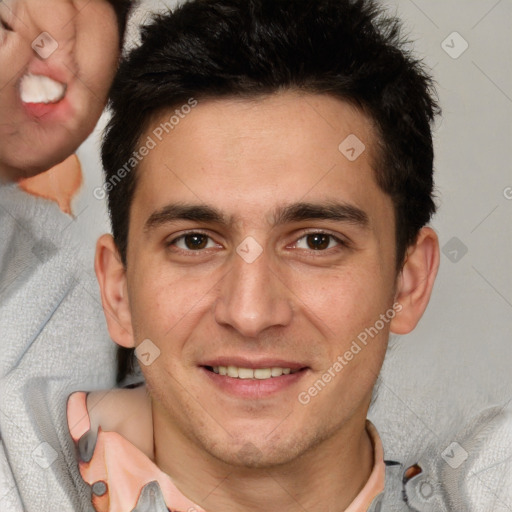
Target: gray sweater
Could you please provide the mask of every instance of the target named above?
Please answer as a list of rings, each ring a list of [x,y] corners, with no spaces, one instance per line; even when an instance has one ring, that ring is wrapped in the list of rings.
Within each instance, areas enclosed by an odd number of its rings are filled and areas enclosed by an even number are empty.
[[[0,187],[0,512],[91,511],[90,490],[82,481],[77,468],[75,450],[67,429],[66,414],[66,399],[71,392],[81,389],[102,389],[114,386],[114,366],[115,348],[107,333],[92,262],[83,259],[79,237],[70,227],[71,218],[61,212],[54,203],[28,195],[12,185]]]

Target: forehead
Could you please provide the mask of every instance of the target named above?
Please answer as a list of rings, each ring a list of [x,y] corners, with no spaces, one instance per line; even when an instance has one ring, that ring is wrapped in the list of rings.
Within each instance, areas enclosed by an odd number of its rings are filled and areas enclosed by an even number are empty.
[[[274,206],[301,201],[342,201],[378,215],[378,208],[390,208],[390,199],[377,186],[374,174],[375,136],[371,121],[354,106],[329,96],[288,92],[251,100],[228,99],[200,102],[192,108],[185,105],[159,115],[150,125],[141,139],[140,146],[152,146],[137,168],[137,186],[133,207],[146,214],[173,201],[185,201],[213,204],[230,216],[259,216]]]

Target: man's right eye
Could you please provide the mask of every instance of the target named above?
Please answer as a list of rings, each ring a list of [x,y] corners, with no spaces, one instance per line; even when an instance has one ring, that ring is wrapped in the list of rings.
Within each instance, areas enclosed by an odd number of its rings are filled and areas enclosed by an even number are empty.
[[[207,235],[203,233],[197,232],[190,232],[192,233],[187,233],[174,239],[168,243],[168,247],[174,246],[183,251],[199,251],[204,249],[208,249],[216,246],[215,242]]]

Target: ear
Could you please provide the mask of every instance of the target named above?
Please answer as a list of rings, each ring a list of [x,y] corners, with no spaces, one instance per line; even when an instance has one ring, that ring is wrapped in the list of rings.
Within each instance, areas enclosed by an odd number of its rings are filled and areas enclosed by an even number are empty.
[[[119,345],[128,348],[134,347],[132,324],[127,291],[126,271],[114,241],[111,235],[102,235],[98,241],[96,246],[95,269],[100,288],[102,303],[110,336]]]
[[[406,334],[414,329],[422,316],[428,304],[438,270],[440,257],[438,237],[434,230],[428,227],[424,227],[420,231],[415,243],[408,248],[404,265],[398,279],[395,301],[400,304],[401,308],[391,322],[390,328],[393,333],[400,334]]]

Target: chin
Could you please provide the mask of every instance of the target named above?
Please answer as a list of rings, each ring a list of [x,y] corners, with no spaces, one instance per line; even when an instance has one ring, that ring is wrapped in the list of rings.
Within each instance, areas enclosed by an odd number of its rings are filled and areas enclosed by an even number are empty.
[[[39,146],[27,150],[26,154],[30,155],[30,159],[26,159],[23,166],[25,168],[34,175],[45,171],[64,161],[70,156],[76,152],[82,142],[87,136],[87,134],[75,134],[72,138],[64,133],[54,133],[47,137],[43,137]],[[43,139],[47,139],[45,144]]]
[[[36,165],[28,159],[24,162],[14,162],[10,160],[7,160],[0,162],[0,183],[9,182],[16,182],[25,179],[31,178],[49,169],[49,167],[42,166],[39,160]]]
[[[225,445],[216,443],[211,441],[204,446],[205,450],[210,453],[210,455],[226,464],[240,468],[257,469],[269,469],[289,463],[296,459],[307,450],[306,442],[299,437],[296,439],[290,437],[276,438],[269,439],[264,437],[260,439],[247,435],[236,441],[232,439]]]
[[[62,162],[69,156],[75,152],[72,148],[68,151],[53,152],[47,155],[45,155],[41,158],[42,154],[34,154],[33,158],[29,157],[22,162],[17,163],[15,167],[15,176],[19,179],[25,179],[33,177],[43,173]]]

